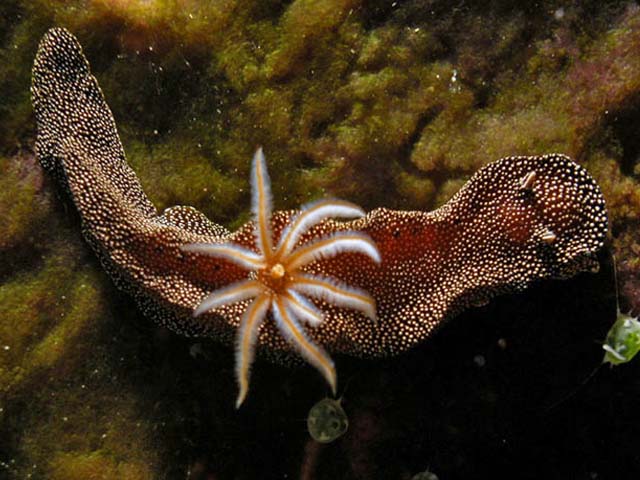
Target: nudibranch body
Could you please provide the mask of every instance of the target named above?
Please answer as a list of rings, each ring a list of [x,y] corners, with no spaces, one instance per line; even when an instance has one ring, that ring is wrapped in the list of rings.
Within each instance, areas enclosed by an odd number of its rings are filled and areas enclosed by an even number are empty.
[[[254,237],[259,253],[230,243],[196,243],[183,246],[183,251],[223,258],[251,272],[249,277],[209,294],[195,310],[195,316],[220,307],[254,298],[242,317],[236,341],[236,375],[240,389],[235,407],[240,407],[248,392],[249,368],[254,356],[255,343],[260,326],[270,309],[277,327],[298,353],[323,374],[335,395],[337,379],[333,362],[326,352],[309,340],[300,321],[312,326],[319,326],[324,318],[322,312],[302,295],[315,297],[337,306],[360,311],[375,321],[375,301],[365,292],[345,285],[335,279],[305,273],[303,269],[307,264],[345,252],[360,252],[379,264],[380,258],[377,248],[367,236],[357,232],[340,232],[298,246],[300,237],[313,225],[327,218],[344,218],[363,217],[364,213],[360,208],[347,202],[336,200],[320,200],[304,207],[281,233],[278,242],[274,246],[271,225],[272,198],[270,184],[263,152],[260,147],[254,156],[252,164],[252,210],[254,218]]]
[[[378,265],[359,252],[343,252],[339,257],[318,259],[305,267],[306,274],[336,278],[373,296],[377,306],[377,324],[367,321],[360,312],[317,299],[313,304],[324,313],[324,321],[306,332],[310,341],[330,351],[372,358],[402,352],[429,337],[446,320],[466,308],[483,303],[500,294],[521,290],[534,282],[552,278],[567,278],[581,271],[597,268],[596,253],[603,245],[608,227],[604,199],[592,176],[566,156],[554,154],[528,157],[506,157],[479,170],[447,204],[432,212],[377,209],[356,220],[345,222],[326,220],[310,228],[299,240],[300,245],[337,232],[356,231],[368,235],[378,247],[382,261]],[[144,313],[183,335],[209,335],[231,344],[249,301],[223,305],[194,319],[193,312],[207,294],[247,278],[247,271],[228,259],[183,253],[181,246],[194,243],[233,244],[258,252],[252,223],[231,234],[191,207],[173,207],[159,215],[144,193],[134,173],[127,165],[114,120],[76,39],[64,29],[52,29],[43,38],[34,64],[32,90],[38,131],[37,152],[43,167],[54,172],[69,191],[81,217],[84,234],[118,286],[132,295]],[[284,362],[296,357],[269,315],[258,331],[257,347],[271,357]],[[270,225],[274,238],[279,238],[297,212],[273,212]]]

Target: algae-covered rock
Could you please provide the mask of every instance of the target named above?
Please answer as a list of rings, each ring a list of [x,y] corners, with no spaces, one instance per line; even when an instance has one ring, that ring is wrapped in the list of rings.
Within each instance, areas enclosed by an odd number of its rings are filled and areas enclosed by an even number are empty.
[[[576,306],[558,316],[558,328],[579,309],[585,320],[565,323],[585,335],[576,352],[567,346],[572,336],[526,329],[541,322],[534,312],[506,311],[520,331],[509,331],[509,323],[487,324],[486,345],[451,333],[455,345],[434,344],[440,355],[418,352],[420,369],[406,359],[381,367],[343,361],[354,372],[348,407],[351,428],[325,454],[303,450],[305,413],[324,393],[303,374],[257,362],[254,398],[239,414],[227,408],[234,396],[232,352],[207,342],[197,345],[149,324],[127,298],[114,289],[80,236],[79,220],[67,199],[42,172],[33,155],[34,127],[29,91],[31,66],[40,37],[51,26],[65,26],[80,39],[114,114],[130,164],[159,210],[175,204],[192,205],[231,229],[247,220],[249,161],[258,144],[268,152],[276,209],[288,209],[328,193],[366,206],[429,210],[444,203],[476,169],[502,156],[559,152],[571,155],[598,180],[609,206],[612,249],[617,259],[622,310],[640,313],[640,10],[634,2],[487,2],[315,0],[278,1],[114,0],[6,0],[0,4],[0,454],[0,478],[258,478],[265,471],[312,478],[406,478],[428,467],[444,478],[507,470],[526,461],[531,471],[603,478],[630,458],[628,448],[640,437],[625,393],[638,391],[634,362],[597,376],[539,422],[526,423],[510,406],[538,412],[538,405],[516,398],[506,379],[518,383],[525,372],[510,372],[519,352],[531,348],[527,386],[545,385],[559,397],[568,392],[535,373],[569,369],[562,385],[580,385],[582,371],[575,358],[599,358],[598,344],[614,317],[602,320]],[[478,373],[465,355],[456,342],[481,350],[489,366]],[[531,344],[558,354],[561,361],[552,370]],[[587,302],[578,288],[568,287],[576,302]],[[380,462],[387,449],[406,452]],[[619,410],[602,412],[614,395]],[[412,374],[401,379],[393,364]],[[409,407],[393,411],[391,399]],[[507,335],[509,348],[495,347]],[[604,437],[612,448],[598,449]]]

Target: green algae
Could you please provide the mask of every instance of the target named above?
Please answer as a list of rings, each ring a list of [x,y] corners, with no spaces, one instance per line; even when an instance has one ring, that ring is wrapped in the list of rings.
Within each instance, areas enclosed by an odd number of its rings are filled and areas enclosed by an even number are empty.
[[[51,461],[50,479],[55,480],[101,480],[105,479],[140,480],[147,479],[152,477],[152,467],[139,461],[135,462],[119,462],[109,457],[97,452],[93,452],[88,454],[74,453],[57,454]]]
[[[201,144],[180,148],[173,142],[165,144],[157,144],[152,147],[142,142],[132,141],[128,150],[128,156],[131,166],[136,170],[146,172],[139,176],[144,189],[150,192],[150,196],[159,211],[175,205],[202,205],[201,210],[214,218],[216,213],[225,212],[217,221],[231,222],[241,213],[238,207],[244,199],[243,191],[247,189],[245,182],[236,177],[220,171],[210,163],[201,151]],[[180,151],[180,157],[175,157],[176,151]]]
[[[281,18],[279,24],[280,37],[277,45],[274,50],[267,55],[265,66],[265,70],[267,78],[281,78],[291,74],[296,70],[309,68],[303,61],[316,51],[321,52],[334,50],[335,31],[341,27],[347,18],[362,1],[356,0],[338,0],[331,2],[319,0],[299,0],[292,3]]]
[[[28,403],[20,423],[0,414],[0,432],[11,436],[11,445],[22,466],[14,477],[26,477],[35,462],[44,478],[157,478],[166,433],[154,443],[153,397],[140,401],[140,385],[112,380],[113,357],[136,350],[111,344],[103,325],[129,321],[140,316],[128,303],[129,315],[110,309],[116,295],[79,239],[78,225],[58,219],[67,213],[32,158],[33,126],[28,87],[31,64],[39,38],[49,26],[64,25],[80,38],[114,113],[127,154],[145,189],[160,210],[175,204],[194,205],[214,220],[234,228],[247,219],[249,159],[256,146],[262,145],[269,158],[277,209],[291,208],[327,193],[371,207],[431,209],[445,203],[479,167],[502,156],[557,151],[571,155],[588,168],[603,188],[610,213],[614,246],[628,302],[637,302],[640,272],[640,163],[627,159],[634,148],[614,122],[623,114],[638,124],[640,106],[640,14],[636,8],[565,7],[563,18],[554,18],[555,4],[547,3],[525,12],[509,7],[453,9],[443,2],[368,5],[354,0],[273,2],[242,1],[186,2],[175,0],[128,2],[115,0],[58,2],[3,2],[1,14],[0,97],[0,255],[3,262],[0,307],[0,352],[0,405],[6,412]],[[131,442],[118,447],[114,439],[131,433]],[[37,384],[43,390],[32,403],[26,401]],[[128,368],[149,373],[134,357]],[[145,336],[130,333],[137,343],[145,343]],[[93,378],[91,393],[81,387]]]
[[[52,238],[51,253],[44,254],[41,267],[17,275],[0,286],[0,336],[2,343],[0,354],[0,421],[11,430],[18,426],[20,433],[13,444],[4,444],[3,462],[10,459],[5,456],[12,452],[9,472],[16,478],[150,478],[159,465],[153,440],[154,419],[144,419],[143,412],[152,410],[146,402],[155,402],[154,397],[140,400],[127,375],[123,374],[121,363],[125,356],[132,356],[144,339],[123,346],[121,328],[113,319],[126,319],[126,315],[116,312],[102,301],[110,295],[104,292],[108,281],[93,262],[86,262],[89,253],[79,241],[63,243]]]
[[[13,389],[24,388],[24,383],[43,370],[56,366],[64,356],[73,351],[73,346],[77,344],[78,336],[84,334],[89,322],[101,317],[99,298],[95,285],[96,272],[87,267],[82,271],[74,271],[74,263],[71,256],[53,254],[45,259],[43,267],[36,272],[25,272],[0,286],[0,315],[3,321],[0,325],[0,333],[4,350],[0,367],[0,385],[4,394],[9,394]],[[54,243],[63,252],[67,249],[61,243]]]
[[[42,227],[48,212],[46,198],[39,194],[42,183],[42,177],[43,173],[33,157],[19,156],[11,158],[0,158],[0,230],[2,234],[0,238],[0,249],[7,249],[15,247],[33,234],[35,229]]]
[[[153,472],[160,469],[154,441],[154,431],[162,430],[155,418],[155,414],[144,415],[154,407],[145,400],[140,399],[116,364],[104,355],[106,347],[110,347],[112,352],[119,350],[106,342],[104,337],[99,335],[85,344],[93,344],[93,349],[83,351],[84,362],[75,361],[76,367],[62,369],[58,366],[54,375],[49,378],[47,390],[41,392],[36,390],[29,399],[29,408],[40,411],[40,417],[28,417],[22,420],[20,442],[15,450],[16,466],[16,477],[55,478],[153,478]]]

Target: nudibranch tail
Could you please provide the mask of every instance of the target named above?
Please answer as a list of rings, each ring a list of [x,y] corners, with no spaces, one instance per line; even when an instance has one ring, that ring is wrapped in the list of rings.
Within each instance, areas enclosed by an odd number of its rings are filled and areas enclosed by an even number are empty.
[[[92,166],[97,177],[84,177],[83,181],[91,183],[98,180],[103,180],[111,184],[121,197],[120,201],[134,209],[147,218],[157,215],[157,211],[143,191],[140,183],[132,169],[128,166],[112,115],[95,78],[90,74],[89,65],[76,38],[64,29],[55,28],[48,31],[41,41],[32,71],[31,95],[37,123],[36,153],[44,168],[53,172],[63,183],[67,182],[68,172],[64,171],[71,154],[75,154],[78,158],[91,158],[96,164]],[[75,185],[67,185],[77,204],[82,201],[74,197],[80,194]]]

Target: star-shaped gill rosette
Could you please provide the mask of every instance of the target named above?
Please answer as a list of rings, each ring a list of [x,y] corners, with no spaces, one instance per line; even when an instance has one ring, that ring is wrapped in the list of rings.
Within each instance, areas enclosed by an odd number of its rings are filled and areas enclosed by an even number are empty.
[[[358,310],[372,320],[376,321],[376,307],[374,299],[367,292],[347,285],[337,279],[305,272],[304,267],[319,260],[347,252],[358,252],[379,263],[381,259],[376,245],[366,234],[355,231],[338,232],[300,244],[301,236],[315,225],[328,218],[357,218],[365,216],[363,209],[346,201],[325,199],[304,206],[282,231],[278,242],[274,246],[271,225],[272,200],[269,178],[261,147],[253,157],[251,179],[255,240],[257,252],[233,243],[210,244],[196,243],[182,246],[181,250],[223,258],[249,271],[246,279],[212,292],[194,309],[194,317],[224,305],[253,299],[242,316],[236,340],[236,375],[239,386],[236,409],[242,404],[248,394],[250,366],[254,357],[259,328],[270,311],[280,332],[302,357],[321,372],[335,394],[337,378],[333,361],[325,351],[308,338],[304,328],[318,326],[323,320],[323,313],[307,296],[316,298],[340,307]]]

